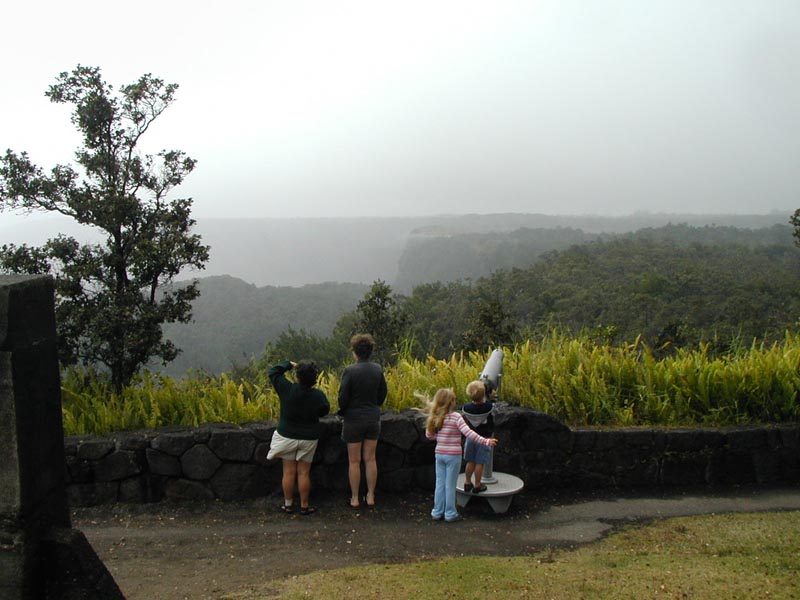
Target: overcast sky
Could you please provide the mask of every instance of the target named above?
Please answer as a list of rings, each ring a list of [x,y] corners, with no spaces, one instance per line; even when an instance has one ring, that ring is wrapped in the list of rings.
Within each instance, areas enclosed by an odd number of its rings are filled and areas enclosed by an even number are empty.
[[[134,2],[26,0],[6,3],[2,10],[0,116],[0,150],[27,151],[42,168],[70,161],[81,140],[69,121],[69,106],[51,104],[43,93],[59,74],[78,65],[99,66],[115,89],[147,72],[180,86],[175,104],[158,119],[144,141],[146,150],[181,149],[199,161],[196,169],[175,196],[194,198],[194,216],[355,216],[509,212],[622,215],[638,212],[739,213],[791,212],[800,205],[800,0],[678,0],[414,1],[254,1],[198,2],[138,0]]]

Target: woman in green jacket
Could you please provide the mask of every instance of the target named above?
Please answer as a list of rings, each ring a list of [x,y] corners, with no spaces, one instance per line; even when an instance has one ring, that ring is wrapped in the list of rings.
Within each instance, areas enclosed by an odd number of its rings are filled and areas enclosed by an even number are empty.
[[[310,472],[313,459],[321,432],[320,418],[328,414],[330,410],[329,401],[322,391],[314,387],[319,373],[316,364],[311,361],[290,362],[285,361],[273,366],[267,374],[279,397],[280,403],[280,414],[278,424],[273,436],[267,458],[271,460],[277,458],[281,458],[283,470],[282,485],[284,501],[280,508],[287,513],[293,513],[295,509],[293,503],[294,489],[296,480],[300,501],[300,514],[305,515],[312,514],[316,510],[308,505],[311,485]],[[286,378],[285,373],[294,369],[297,382],[293,383]]]

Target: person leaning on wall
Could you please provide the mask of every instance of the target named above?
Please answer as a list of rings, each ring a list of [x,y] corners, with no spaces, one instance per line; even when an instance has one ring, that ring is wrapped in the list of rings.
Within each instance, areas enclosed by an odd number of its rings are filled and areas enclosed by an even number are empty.
[[[377,363],[370,361],[375,345],[373,337],[369,334],[356,334],[351,339],[351,349],[356,362],[346,367],[341,378],[338,400],[339,408],[338,414],[343,417],[342,440],[346,443],[348,452],[348,473],[351,495],[349,503],[352,508],[357,509],[361,507],[362,499],[368,508],[374,508],[377,477],[376,449],[380,431],[380,407],[387,397],[387,386],[382,367]],[[367,492],[364,498],[360,496],[361,482],[361,465],[362,461],[364,465]]]

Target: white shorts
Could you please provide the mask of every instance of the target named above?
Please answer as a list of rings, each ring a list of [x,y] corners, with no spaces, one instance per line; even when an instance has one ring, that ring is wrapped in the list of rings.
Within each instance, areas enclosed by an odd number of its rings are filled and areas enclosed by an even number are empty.
[[[318,440],[295,439],[285,437],[279,434],[276,430],[273,434],[269,451],[267,457],[268,461],[277,458],[299,461],[312,462],[318,444]]]

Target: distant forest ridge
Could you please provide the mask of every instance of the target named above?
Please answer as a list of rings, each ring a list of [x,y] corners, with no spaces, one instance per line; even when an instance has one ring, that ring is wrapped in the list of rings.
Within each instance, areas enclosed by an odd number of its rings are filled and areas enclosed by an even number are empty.
[[[333,281],[368,284],[377,279],[381,279],[406,292],[417,283],[430,280],[431,274],[417,270],[415,266],[420,244],[428,240],[471,234],[485,235],[492,238],[521,229],[556,229],[579,230],[585,235],[622,233],[674,224],[685,224],[693,227],[712,226],[758,229],[778,224],[786,225],[791,217],[788,212],[756,215],[700,215],[645,213],[616,217],[594,216],[560,216],[537,214],[448,215],[411,217],[311,218],[284,219],[280,218],[197,218],[196,231],[211,248],[210,260],[204,271],[186,273],[184,277],[229,275],[258,286],[296,286]],[[62,232],[81,241],[97,239],[98,234],[68,219],[50,218],[32,218],[21,225],[5,226],[0,214],[0,243],[39,245]],[[439,262],[441,258],[433,254],[431,261]],[[465,275],[455,273],[446,276],[458,278]]]
[[[613,325],[626,335],[639,329],[657,337],[663,330],[680,326],[695,331],[725,318],[725,332],[736,331],[739,323],[747,323],[746,333],[779,330],[799,314],[800,256],[789,225],[770,223],[760,228],[711,225],[673,224],[611,234],[591,234],[573,228],[520,228],[503,233],[474,232],[444,235],[412,235],[399,272],[414,284],[400,291],[407,296],[416,339],[441,352],[453,347],[472,325],[471,307],[490,290],[504,305],[519,327],[534,327],[543,322],[559,322],[571,327]],[[260,355],[268,341],[272,342],[289,327],[321,336],[329,335],[340,318],[353,310],[370,287],[365,283],[326,283],[301,286],[255,286],[230,275],[200,278],[201,297],[194,303],[194,322],[165,326],[165,333],[184,353],[165,372],[179,376],[189,368],[218,373]],[[690,311],[698,312],[699,318],[681,319]],[[433,269],[440,269],[440,279],[430,280]],[[267,271],[279,257],[263,261]],[[712,252],[702,248],[720,248]]]
[[[680,245],[701,244],[707,245],[738,244],[753,247],[777,245],[783,246],[792,245],[792,228],[786,224],[777,224],[757,229],[747,229],[716,225],[690,226],[686,224],[669,224],[659,227],[650,227],[619,233],[588,233],[581,229],[561,227],[551,229],[541,228],[524,228],[506,233],[474,233],[443,236],[420,236],[411,238],[400,260],[395,286],[398,291],[409,292],[416,286],[425,283],[458,281],[488,276],[495,271],[529,267],[547,253],[593,242],[602,242],[617,239],[641,239]]]
[[[625,217],[559,216],[528,214],[450,215],[427,217],[394,217],[271,219],[198,219],[197,231],[211,247],[211,259],[204,273],[210,275],[231,275],[257,285],[300,286],[311,283],[336,282],[370,283],[379,278],[391,284],[415,279],[401,272],[404,255],[411,241],[439,230],[443,235],[506,233],[523,228],[550,229],[564,227],[579,229],[586,233],[623,233],[645,228],[681,223],[696,227],[711,225],[741,228],[762,228],[777,224],[786,225],[791,214],[749,215],[676,215],[643,213]]]
[[[263,353],[266,343],[275,339],[290,327],[318,335],[328,335],[341,315],[354,309],[370,287],[364,284],[332,283],[312,284],[301,287],[256,286],[230,276],[214,276],[198,279],[201,295],[193,304],[193,321],[186,324],[166,324],[163,329],[165,337],[174,341],[182,351],[176,360],[164,367],[157,364],[149,365],[152,370],[161,370],[172,376],[182,376],[189,369],[217,374],[247,362]]]
[[[682,238],[665,239],[662,233],[686,234],[686,227],[670,227],[548,252],[529,267],[501,270],[469,282],[431,283],[416,286],[404,305],[415,341],[427,352],[446,357],[466,344],[476,348],[528,339],[544,333],[552,327],[573,335],[588,331],[604,343],[632,342],[639,338],[652,348],[694,347],[701,342],[710,343],[715,353],[750,345],[754,339],[769,342],[781,340],[787,330],[797,330],[800,311],[800,249],[794,246],[790,234],[785,243],[752,244],[717,241],[710,235],[707,244]],[[761,231],[772,236],[773,227]]]

